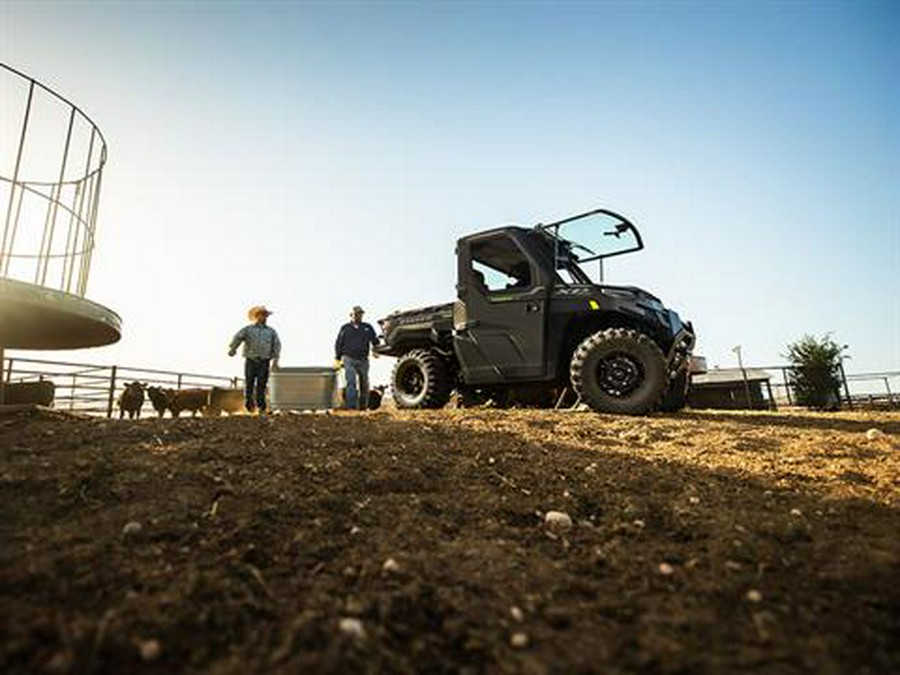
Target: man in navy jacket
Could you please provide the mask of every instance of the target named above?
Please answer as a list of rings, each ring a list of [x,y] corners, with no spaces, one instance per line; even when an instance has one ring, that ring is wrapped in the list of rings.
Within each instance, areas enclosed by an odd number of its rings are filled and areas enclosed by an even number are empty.
[[[335,345],[335,359],[344,370],[346,384],[345,408],[365,410],[367,406],[369,390],[369,358],[370,347],[378,344],[378,339],[374,329],[371,325],[362,321],[364,310],[359,306],[354,306],[350,314],[351,320],[340,328]]]

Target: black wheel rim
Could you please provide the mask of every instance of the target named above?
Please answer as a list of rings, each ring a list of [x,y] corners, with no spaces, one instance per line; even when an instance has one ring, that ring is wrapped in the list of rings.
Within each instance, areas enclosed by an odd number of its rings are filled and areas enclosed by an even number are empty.
[[[640,386],[644,378],[643,368],[638,360],[628,354],[620,352],[608,355],[598,363],[596,372],[598,383],[602,391],[611,396],[621,398],[628,396]]]
[[[411,397],[415,397],[421,394],[424,389],[425,383],[424,372],[413,363],[401,369],[398,373],[397,382],[401,392],[405,395]]]

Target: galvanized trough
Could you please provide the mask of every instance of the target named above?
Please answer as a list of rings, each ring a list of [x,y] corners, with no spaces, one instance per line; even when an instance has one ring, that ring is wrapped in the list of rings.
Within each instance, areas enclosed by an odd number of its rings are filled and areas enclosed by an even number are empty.
[[[336,378],[335,371],[329,367],[282,367],[271,372],[269,383],[270,389],[270,404],[273,409],[285,411],[304,411],[327,410],[335,407],[335,396]]]

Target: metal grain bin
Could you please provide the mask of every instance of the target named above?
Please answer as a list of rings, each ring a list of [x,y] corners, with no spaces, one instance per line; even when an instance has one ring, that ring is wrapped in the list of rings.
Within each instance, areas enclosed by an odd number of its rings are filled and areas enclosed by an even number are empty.
[[[329,367],[283,367],[271,372],[269,385],[271,408],[279,410],[322,410],[334,408],[335,384],[335,371]]]

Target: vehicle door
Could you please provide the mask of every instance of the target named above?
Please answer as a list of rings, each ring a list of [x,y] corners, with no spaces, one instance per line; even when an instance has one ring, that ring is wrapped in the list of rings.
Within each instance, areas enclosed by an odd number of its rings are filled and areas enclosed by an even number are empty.
[[[546,316],[549,281],[514,232],[502,231],[460,240],[458,247],[458,299],[454,308],[454,343],[462,369],[463,380],[469,384],[486,384],[541,379],[546,373],[545,352]]]

